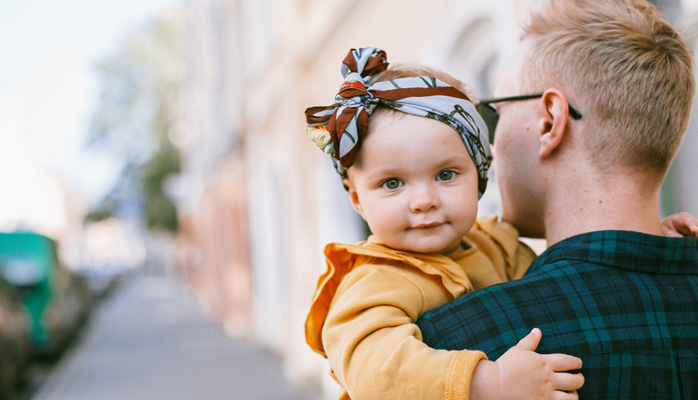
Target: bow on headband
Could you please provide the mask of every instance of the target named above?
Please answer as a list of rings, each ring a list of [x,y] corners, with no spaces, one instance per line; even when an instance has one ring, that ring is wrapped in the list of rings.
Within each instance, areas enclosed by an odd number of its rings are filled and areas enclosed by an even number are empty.
[[[360,147],[362,138],[368,130],[370,116],[379,104],[407,113],[433,119],[445,123],[459,133],[477,169],[479,178],[478,190],[480,198],[485,190],[487,182],[487,173],[492,159],[489,146],[488,133],[485,123],[477,112],[474,106],[461,91],[435,78],[424,76],[401,78],[370,84],[376,74],[387,69],[388,64],[385,51],[370,46],[357,49],[352,49],[344,60],[341,71],[345,78],[335,98],[335,103],[326,107],[310,107],[305,111],[307,124],[306,133],[324,152],[330,154],[336,160],[335,165],[340,173],[353,165],[357,153]]]

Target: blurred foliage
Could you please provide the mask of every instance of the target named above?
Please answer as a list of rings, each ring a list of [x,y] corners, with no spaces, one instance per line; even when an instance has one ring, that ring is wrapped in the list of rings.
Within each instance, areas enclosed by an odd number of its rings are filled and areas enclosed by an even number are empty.
[[[97,66],[100,86],[100,96],[91,120],[89,146],[108,152],[123,161],[123,168],[120,180],[105,198],[86,216],[87,220],[101,220],[118,214],[120,208],[134,209],[133,205],[125,207],[124,202],[137,202],[141,216],[148,228],[176,232],[178,228],[176,207],[165,191],[167,179],[180,171],[180,154],[169,138],[169,134],[178,119],[179,95],[182,78],[183,53],[182,42],[183,19],[174,14],[168,14],[150,22],[129,34],[116,51],[102,60]]]

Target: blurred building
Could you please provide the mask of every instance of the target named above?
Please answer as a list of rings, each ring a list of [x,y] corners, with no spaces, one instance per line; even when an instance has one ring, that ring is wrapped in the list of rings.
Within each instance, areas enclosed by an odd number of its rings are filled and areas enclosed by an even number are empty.
[[[289,377],[298,382],[322,385],[325,399],[337,390],[327,376],[327,363],[305,345],[303,325],[317,281],[325,266],[322,250],[327,242],[362,240],[367,228],[353,210],[331,163],[304,135],[304,109],[309,106],[329,104],[341,80],[339,64],[351,47],[374,46],[386,49],[390,62],[420,62],[440,68],[466,81],[480,96],[488,96],[516,41],[521,20],[526,16],[530,1],[520,0],[437,0],[427,3],[409,0],[347,1],[311,0],[187,0],[188,29],[187,78],[183,95],[183,121],[173,136],[183,149],[183,175],[173,184],[180,208],[181,227],[178,255],[182,270],[207,309],[220,320],[231,334],[246,336],[281,355]],[[698,214],[698,191],[692,183],[698,170],[698,145],[693,122],[673,174],[664,205]],[[698,2],[656,1],[673,18],[695,12]],[[498,212],[497,185],[491,183],[479,209],[483,215]],[[688,27],[695,18],[682,21]]]

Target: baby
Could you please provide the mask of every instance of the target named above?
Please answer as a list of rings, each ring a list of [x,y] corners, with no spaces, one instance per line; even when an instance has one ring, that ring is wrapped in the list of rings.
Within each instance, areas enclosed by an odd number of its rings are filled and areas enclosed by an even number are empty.
[[[542,334],[536,328],[495,362],[488,361],[483,352],[433,350],[421,342],[421,334],[414,322],[427,311],[467,292],[522,276],[536,255],[519,241],[515,227],[492,218],[477,219],[477,202],[485,190],[491,158],[487,128],[465,91],[464,85],[449,75],[419,65],[389,68],[384,50],[368,47],[350,50],[341,69],[345,78],[333,105],[306,109],[308,135],[322,150],[331,155],[347,189],[354,209],[365,219],[373,234],[367,241],[354,244],[330,244],[325,248],[328,270],[320,279],[306,323],[306,339],[312,348],[329,359],[332,375],[342,387],[339,399],[380,399],[391,398],[442,399],[494,398],[540,399],[557,394],[562,398],[575,398],[584,381],[582,375],[562,372],[581,368],[581,359],[567,355],[534,353]]]

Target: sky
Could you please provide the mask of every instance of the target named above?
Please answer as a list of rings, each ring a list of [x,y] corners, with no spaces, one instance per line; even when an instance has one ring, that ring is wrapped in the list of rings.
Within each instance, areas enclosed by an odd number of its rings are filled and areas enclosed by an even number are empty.
[[[36,207],[31,198],[47,196],[45,175],[59,176],[75,195],[88,205],[94,204],[116,180],[116,162],[104,154],[85,151],[88,123],[99,89],[95,65],[117,49],[121,40],[132,30],[142,25],[161,11],[178,4],[178,0],[0,0],[0,194],[0,225],[4,214],[17,214],[19,208]]]

